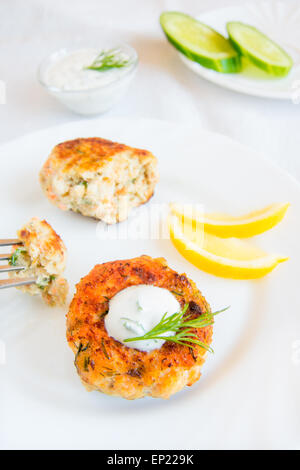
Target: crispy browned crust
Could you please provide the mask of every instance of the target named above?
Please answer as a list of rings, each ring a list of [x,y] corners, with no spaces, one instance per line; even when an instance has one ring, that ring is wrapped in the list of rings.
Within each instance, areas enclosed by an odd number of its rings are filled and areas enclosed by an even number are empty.
[[[79,174],[86,171],[97,171],[110,159],[121,152],[128,151],[139,157],[141,162],[146,159],[155,159],[151,152],[141,149],[134,148],[127,145],[96,137],[89,138],[79,138],[61,143],[55,146],[49,157],[44,165],[41,173],[47,173],[47,170],[59,167],[62,172],[69,172],[71,169]]]
[[[25,228],[23,228],[17,232],[18,237],[23,243],[26,248],[29,248],[30,244],[35,243],[43,254],[59,253],[63,257],[65,256],[66,248],[61,238],[54,230],[51,226],[46,220],[39,221],[41,231],[44,227],[48,236],[46,237],[40,237],[39,232]]]
[[[153,194],[155,186],[159,180],[156,157],[150,152],[100,138],[94,137],[92,138],[80,138],[64,142],[55,146],[42,168],[39,177],[41,186],[48,199],[62,210],[71,210],[81,213],[85,216],[94,217],[109,224],[125,221],[132,209],[148,201]],[[89,191],[94,184],[94,190]]]
[[[196,317],[209,310],[209,306],[193,282],[184,275],[180,275],[168,267],[164,259],[153,259],[147,255],[132,259],[110,262],[95,266],[90,273],[79,282],[67,316],[67,341],[76,355],[75,362],[78,373],[87,388],[101,391],[113,395],[122,396],[128,399],[140,398],[146,395],[165,398],[176,392],[186,385],[191,385],[200,378],[200,368],[204,362],[206,351],[198,345],[193,349],[186,346],[165,342],[161,348],[148,353],[127,347],[109,336],[105,328],[104,317],[108,309],[109,301],[117,292],[132,285],[149,284],[165,288],[171,291],[183,307],[185,303],[190,303],[186,315],[191,314]],[[201,341],[211,344],[213,328],[209,326],[195,331]]]

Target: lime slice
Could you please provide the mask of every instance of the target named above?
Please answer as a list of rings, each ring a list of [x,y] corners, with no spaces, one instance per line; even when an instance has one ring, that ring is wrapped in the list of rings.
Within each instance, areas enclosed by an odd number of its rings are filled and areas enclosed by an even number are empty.
[[[226,38],[208,26],[200,22],[188,15],[178,12],[163,12],[160,17],[160,22],[163,30],[168,40],[182,53],[190,59],[199,63],[203,66],[224,73],[235,73],[240,71],[241,66],[240,55]]]
[[[284,76],[288,74],[293,64],[291,57],[278,45],[269,38],[254,27],[240,22],[227,22],[227,30],[230,38],[235,48],[257,66],[267,72],[275,76]]]

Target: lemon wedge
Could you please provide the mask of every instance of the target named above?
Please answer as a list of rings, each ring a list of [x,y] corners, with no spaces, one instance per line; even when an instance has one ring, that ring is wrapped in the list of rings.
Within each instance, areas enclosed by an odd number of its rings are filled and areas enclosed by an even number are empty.
[[[256,211],[248,213],[248,214],[236,217],[225,214],[204,214],[198,211],[194,211],[192,217],[189,213],[189,211],[183,210],[184,206],[177,204],[170,204],[171,212],[179,217],[184,218],[184,222],[196,223],[198,224],[202,223],[205,231],[223,238],[235,237],[240,238],[248,238],[262,233],[270,229],[279,223],[283,218],[290,204],[288,203],[275,203]]]
[[[222,277],[238,279],[253,279],[262,277],[271,271],[280,263],[287,260],[289,258],[278,255],[266,253],[259,248],[243,240],[232,238],[223,239],[208,233],[194,230],[191,224],[185,224],[185,228],[178,217],[171,215],[169,219],[169,226],[171,239],[174,245],[184,258],[200,269],[209,273]]]

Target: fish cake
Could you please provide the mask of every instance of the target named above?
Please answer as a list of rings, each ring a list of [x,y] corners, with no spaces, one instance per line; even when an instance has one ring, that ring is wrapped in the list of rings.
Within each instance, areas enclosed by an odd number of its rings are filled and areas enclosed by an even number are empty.
[[[82,382],[88,390],[96,390],[110,395],[133,399],[149,396],[157,398],[168,398],[187,385],[191,385],[199,379],[207,351],[198,345],[191,347],[166,341],[160,348],[147,352],[131,348],[109,336],[106,330],[104,320],[109,308],[109,299],[127,287],[148,284],[168,289],[176,298],[182,307],[188,302],[189,307],[185,315],[195,318],[210,311],[210,307],[193,281],[169,268],[163,258],[155,259],[148,256],[142,256],[133,259],[109,262],[95,266],[77,285],[77,290],[71,303],[67,317],[67,340],[75,355],[75,365]],[[209,346],[212,340],[213,326],[193,330],[200,340]]]
[[[103,221],[108,224],[113,224],[125,220],[132,209],[147,202],[153,194],[155,186],[158,181],[157,158],[150,152],[100,138],[80,138],[64,142],[55,146],[40,172],[40,183],[45,194],[51,202],[63,210],[71,210]]]

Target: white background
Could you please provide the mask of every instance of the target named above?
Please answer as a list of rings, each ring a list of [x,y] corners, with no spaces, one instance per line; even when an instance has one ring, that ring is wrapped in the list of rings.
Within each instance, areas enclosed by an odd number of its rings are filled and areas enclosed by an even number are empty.
[[[41,59],[52,51],[78,41],[100,42],[102,35],[112,35],[133,45],[141,58],[137,75],[128,93],[105,117],[117,117],[122,116],[155,118],[188,123],[198,122],[203,128],[225,134],[263,153],[300,180],[300,104],[244,96],[218,87],[196,76],[182,64],[173,48],[166,42],[159,25],[158,19],[161,12],[168,9],[182,10],[194,15],[210,9],[236,4],[243,4],[243,0],[56,0],[1,0],[0,5],[1,31],[0,46],[0,80],[6,81],[6,104],[0,104],[0,143],[29,132],[68,121],[80,119],[50,97],[36,80],[36,70]]]

